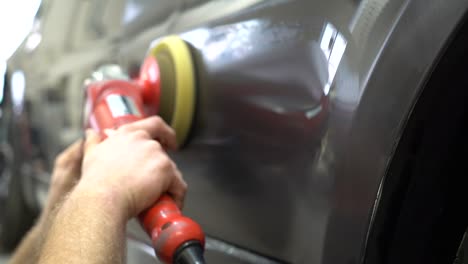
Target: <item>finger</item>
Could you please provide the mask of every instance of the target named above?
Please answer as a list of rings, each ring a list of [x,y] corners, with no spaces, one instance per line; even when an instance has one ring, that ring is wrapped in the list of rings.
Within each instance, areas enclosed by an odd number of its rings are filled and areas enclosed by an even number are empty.
[[[101,139],[99,134],[93,130],[89,129],[86,132],[86,139],[84,145],[84,153],[86,153],[90,151],[93,148],[100,143]]]
[[[182,175],[179,170],[175,169],[175,176],[168,190],[168,191],[171,195],[176,203],[180,209],[182,209],[184,205],[184,201],[187,190],[187,184],[183,179]]]
[[[143,130],[147,132],[152,138],[158,140],[163,145],[170,149],[175,150],[177,146],[176,136],[174,130],[168,125],[158,116],[154,116],[122,126],[120,129],[124,131],[131,132],[139,130]]]
[[[82,147],[84,142],[83,139],[78,139],[80,140],[75,141],[72,145],[67,148],[64,153],[67,159],[66,163],[70,165],[71,166],[71,170],[75,170],[81,168],[81,163],[83,156],[83,151]]]
[[[72,166],[80,161],[82,156],[81,153],[81,147],[82,141],[81,139],[74,142],[74,143],[69,146],[58,155],[55,162],[56,166],[62,167],[67,166]]]
[[[117,134],[117,131],[113,129],[106,129],[103,131],[106,136],[109,137],[113,136]]]

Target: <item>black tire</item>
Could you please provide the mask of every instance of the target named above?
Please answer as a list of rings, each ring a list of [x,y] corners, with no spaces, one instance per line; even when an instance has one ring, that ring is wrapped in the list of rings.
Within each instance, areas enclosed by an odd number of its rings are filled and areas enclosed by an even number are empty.
[[[374,264],[400,263],[451,264],[456,260],[458,250],[468,224],[467,202],[466,189],[468,185],[468,179],[466,175],[468,150],[468,89],[467,67],[468,63],[468,14],[467,14],[441,56],[425,86],[409,119],[386,176],[381,193],[379,204],[369,236],[365,263]]]

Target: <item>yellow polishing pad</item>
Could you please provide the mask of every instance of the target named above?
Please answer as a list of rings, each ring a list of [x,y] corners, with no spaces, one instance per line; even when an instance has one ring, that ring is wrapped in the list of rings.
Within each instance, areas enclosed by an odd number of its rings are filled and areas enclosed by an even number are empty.
[[[176,131],[178,144],[180,147],[184,144],[189,134],[194,116],[196,101],[194,66],[189,48],[186,42],[177,36],[168,36],[160,41],[155,47],[151,49],[151,55],[156,57],[160,69],[161,81],[161,91],[159,115]]]

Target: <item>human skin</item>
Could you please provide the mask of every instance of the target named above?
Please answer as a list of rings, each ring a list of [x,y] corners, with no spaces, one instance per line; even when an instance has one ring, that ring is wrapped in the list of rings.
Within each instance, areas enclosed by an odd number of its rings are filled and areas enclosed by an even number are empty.
[[[9,261],[10,264],[19,264],[37,262],[46,235],[54,218],[56,210],[59,208],[62,201],[73,188],[79,179],[81,172],[81,164],[83,153],[82,146],[84,140],[78,140],[67,148],[60,154],[56,157],[47,199],[44,207],[35,225],[29,231],[15,250]]]
[[[88,131],[84,149],[84,156],[81,163],[81,177],[74,188],[77,177],[70,177],[60,185],[66,187],[57,189],[56,195],[51,185],[49,202],[56,198],[58,206],[52,206],[47,218],[45,215],[31,231],[17,251],[28,263],[27,254],[33,251],[39,254],[39,263],[125,263],[125,234],[126,222],[150,206],[164,193],[169,193],[180,207],[182,207],[187,186],[173,161],[167,156],[166,149],[176,149],[176,139],[174,131],[158,117],[154,117],[123,126],[116,130],[106,131],[107,137],[103,142],[97,133]],[[75,168],[69,164],[59,167]],[[57,172],[59,165],[57,161],[56,166]],[[37,247],[37,241],[42,246]],[[22,261],[13,263],[26,263]]]

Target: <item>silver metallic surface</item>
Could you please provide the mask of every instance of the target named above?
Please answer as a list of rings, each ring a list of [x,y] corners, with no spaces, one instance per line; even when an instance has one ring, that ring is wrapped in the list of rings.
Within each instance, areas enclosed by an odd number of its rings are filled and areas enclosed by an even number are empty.
[[[245,263],[268,264],[276,264],[281,262],[270,259],[261,256],[243,249],[219,240],[207,236],[205,247],[209,255],[214,254],[210,252],[216,252],[220,255],[229,255],[232,259],[236,259],[240,262]]]
[[[239,264],[246,264],[250,263],[261,264],[275,264],[282,263],[271,259],[267,258],[239,247],[209,236],[207,236],[205,243],[205,258],[208,263]],[[151,242],[136,220],[131,220],[127,226],[128,231],[127,233],[129,249],[127,259],[129,263],[154,263],[155,254],[154,250],[151,246]],[[153,262],[143,261],[149,257],[153,258]]]
[[[122,1],[101,1],[100,9],[93,9],[94,1],[77,1],[75,9],[104,12],[102,16],[90,15],[76,22],[74,34],[68,39],[76,39],[66,49],[57,44],[65,41],[58,36],[48,38],[45,26],[41,43],[31,54],[19,51],[9,63],[9,68],[25,70],[27,81],[26,98],[30,107],[18,113],[22,143],[15,145],[15,151],[23,154],[24,163],[32,165],[29,174],[37,175],[50,170],[54,155],[66,144],[80,135],[81,87],[85,78],[97,67],[110,62],[117,63],[132,74],[142,61],[151,42],[167,34],[178,33],[191,45],[197,68],[198,86],[198,105],[193,133],[187,148],[173,155],[190,186],[185,212],[199,222],[210,236],[219,238],[228,244],[207,243],[208,250],[219,253],[214,259],[219,263],[260,263],[254,257],[243,262],[228,262],[232,255],[239,258],[248,251],[292,263],[360,263],[365,251],[367,234],[374,210],[378,205],[378,192],[388,164],[411,109],[431,68],[468,6],[465,0],[453,0],[448,3],[435,0],[356,1],[346,0],[198,1],[160,1],[161,9],[156,10],[148,1]],[[33,128],[39,133],[35,141],[26,140]],[[135,238],[145,242],[144,234],[136,232]],[[131,233],[139,227],[129,227]]]
[[[90,83],[97,82],[107,80],[117,79],[120,80],[129,80],[128,74],[125,73],[119,65],[113,64],[107,64],[100,67],[95,71],[91,74],[91,76],[89,80]],[[85,85],[90,84],[85,81]]]

